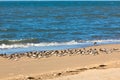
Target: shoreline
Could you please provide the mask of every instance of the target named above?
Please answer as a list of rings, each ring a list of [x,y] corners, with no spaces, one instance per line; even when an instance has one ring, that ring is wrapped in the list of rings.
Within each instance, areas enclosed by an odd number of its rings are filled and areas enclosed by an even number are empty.
[[[116,44],[120,44],[120,40],[111,40],[107,39],[109,40],[97,40],[85,41],[81,42],[83,41],[76,41],[72,40],[74,41],[65,42],[57,43],[59,42],[44,43],[39,43],[33,44],[35,43],[21,44],[13,44],[9,45],[3,44],[0,46],[0,53],[4,54],[3,53],[9,54],[20,53],[30,52],[33,51],[31,52],[36,51],[42,51],[57,50],[63,50],[68,49],[81,48],[90,47],[94,46],[95,41],[97,44],[97,45],[101,45]]]
[[[69,55],[63,55],[64,51],[62,52],[59,50],[57,50],[61,52],[62,56],[50,56],[46,57],[38,58],[31,57],[31,58],[24,56],[19,59],[11,59],[1,58],[0,56],[0,68],[1,66],[0,80],[21,80],[25,79],[32,78],[32,77],[38,80],[42,80],[51,79],[51,75],[55,74],[54,75],[52,78],[55,78],[63,76],[75,75],[81,73],[83,71],[91,70],[96,69],[100,69],[107,68],[105,69],[112,68],[120,68],[120,58],[119,60],[120,52],[120,44],[109,44],[107,45],[101,45],[89,47],[86,47],[84,51],[84,48],[79,48],[71,49],[73,54]],[[93,50],[95,49],[100,54],[86,54],[83,52],[91,49]],[[78,53],[78,54],[76,53],[77,49],[80,53],[80,49],[84,54]],[[104,51],[105,50],[109,52],[110,53],[104,52]],[[103,50],[103,51],[100,51],[100,49]],[[93,52],[95,52],[94,50]],[[40,75],[41,74],[43,75]]]
[[[21,53],[17,52],[19,53],[5,54],[7,53],[0,54],[0,57],[8,59],[18,60],[23,57],[32,58],[36,58],[34,59],[38,58],[38,59],[42,58],[46,58],[54,56],[60,57],[64,56],[79,55],[97,55],[101,53],[103,53],[107,54],[111,53],[115,51],[119,51],[119,47],[115,48],[110,47],[108,49],[106,48],[101,48],[98,46],[107,46],[108,47],[107,45],[111,46],[109,45],[120,45],[120,44],[111,44],[97,45],[97,44],[93,46],[89,46],[81,48],[75,48],[69,49],[55,50],[50,50],[36,51],[30,51]],[[100,49],[97,49],[98,48]]]

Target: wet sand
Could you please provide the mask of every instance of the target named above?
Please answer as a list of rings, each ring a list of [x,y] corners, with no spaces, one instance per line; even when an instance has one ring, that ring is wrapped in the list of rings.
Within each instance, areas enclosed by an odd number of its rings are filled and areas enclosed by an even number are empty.
[[[86,80],[87,78],[82,78],[78,76],[81,75],[85,76],[92,79],[90,80],[97,80],[95,79],[100,77],[98,75],[98,77],[94,75],[96,74],[95,73],[102,76],[107,73],[108,75],[105,79],[101,77],[102,80],[109,80],[107,79],[109,76],[113,76],[112,79],[113,80],[117,80],[119,79],[120,74],[118,74],[120,71],[120,44],[111,44],[107,45],[103,45],[90,47],[85,48],[85,51],[82,47],[82,49],[72,49],[72,54],[68,55],[56,56],[45,57],[39,58],[22,56],[22,57],[18,59],[14,58],[13,59],[0,57],[0,80],[45,80],[50,79],[57,80],[61,80],[62,77],[62,80],[80,80],[79,78],[81,78],[81,80]],[[86,51],[91,49],[93,50],[96,49],[98,53],[99,54],[93,54],[94,50],[92,53],[86,52]],[[76,50],[81,50],[85,52],[80,52],[80,54],[75,54],[77,53]],[[94,74],[90,75],[91,72],[94,73]],[[68,77],[69,77],[69,79],[65,78]],[[114,74],[110,74],[113,73],[114,71]],[[117,78],[118,78],[118,79],[114,79]],[[75,78],[72,78],[73,77]]]
[[[99,70],[90,70],[74,75],[66,76],[58,77],[60,78],[51,79],[47,79],[50,80],[119,80],[120,78],[120,68],[109,68],[111,69]]]

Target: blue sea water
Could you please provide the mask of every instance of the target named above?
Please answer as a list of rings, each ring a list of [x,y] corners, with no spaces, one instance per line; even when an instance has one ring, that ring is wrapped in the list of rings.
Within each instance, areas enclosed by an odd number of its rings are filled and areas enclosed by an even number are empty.
[[[120,43],[120,1],[68,1],[11,1],[13,2],[7,1],[1,1],[0,4],[0,53],[10,53],[26,51],[43,50],[59,49],[74,48],[89,46],[93,45],[94,42],[97,42],[98,44],[115,43]]]

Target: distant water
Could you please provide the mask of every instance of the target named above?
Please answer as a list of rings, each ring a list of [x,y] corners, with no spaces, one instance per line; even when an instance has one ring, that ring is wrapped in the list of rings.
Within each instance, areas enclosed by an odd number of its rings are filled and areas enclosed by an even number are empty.
[[[93,45],[94,42],[98,42],[98,44],[117,43],[115,44],[120,43],[120,1],[107,1],[109,2],[103,1],[91,1],[93,2],[87,1],[51,1],[53,2],[47,1],[28,1],[30,2],[22,1],[16,1],[8,2],[10,1],[6,1],[4,2],[0,2],[0,53],[10,53],[28,51],[41,50],[62,49],[71,48],[75,48],[89,46]]]

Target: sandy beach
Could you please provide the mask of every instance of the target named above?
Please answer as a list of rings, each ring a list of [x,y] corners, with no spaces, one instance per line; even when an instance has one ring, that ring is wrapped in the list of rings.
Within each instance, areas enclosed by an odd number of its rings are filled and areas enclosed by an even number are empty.
[[[101,0],[97,1],[89,0],[49,0],[0,0],[0,80],[120,80],[120,1],[116,1],[112,0],[112,1],[107,0],[105,1]]]
[[[16,60],[17,59],[2,58],[4,57],[0,56],[0,80],[89,80],[119,80],[120,76],[120,44],[110,44],[106,45],[97,45],[95,46],[78,49],[72,49],[73,53],[69,55],[59,56],[54,56],[39,58],[31,58],[24,56]],[[91,49],[98,52],[96,53],[98,54],[91,53]],[[76,51],[82,50],[80,54],[76,54]],[[89,54],[85,54],[88,53],[89,51]],[[83,52],[84,50],[84,54]],[[86,51],[88,52],[85,52]]]

